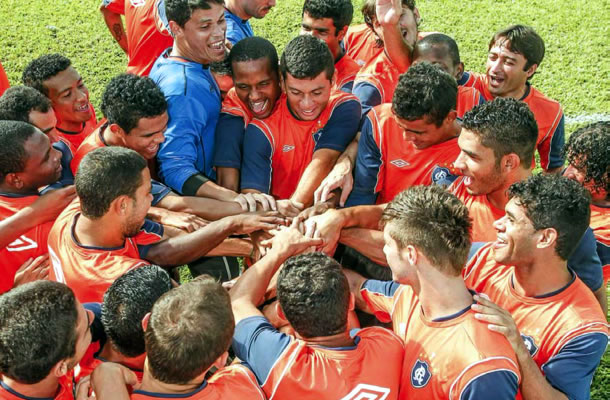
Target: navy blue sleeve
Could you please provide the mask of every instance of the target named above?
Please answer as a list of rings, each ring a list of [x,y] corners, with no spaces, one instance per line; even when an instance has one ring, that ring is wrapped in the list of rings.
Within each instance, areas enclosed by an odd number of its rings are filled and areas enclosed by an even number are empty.
[[[240,169],[242,161],[242,151],[245,131],[244,124],[244,118],[226,113],[221,113],[216,127],[215,142],[214,166]]]
[[[321,149],[329,149],[343,152],[353,139],[357,133],[360,122],[360,104],[356,99],[346,101],[338,105],[333,111],[328,121],[322,129],[319,135],[313,135],[316,141],[316,145],[314,151]]]
[[[348,93],[352,93],[353,88],[354,84],[354,80],[346,82],[343,86],[340,87],[341,92],[342,91]]]
[[[272,146],[265,134],[255,125],[249,124],[246,130],[244,140],[244,147],[249,150],[243,154],[243,159],[241,171],[241,190],[248,189],[254,189],[264,193],[269,193],[271,184],[272,160]]]
[[[151,205],[155,206],[166,196],[171,193],[171,189],[167,186],[155,180],[151,179],[151,194],[153,195],[153,199]]]
[[[67,186],[74,184],[74,176],[71,169],[70,164],[73,158],[73,155],[69,148],[67,144],[61,140],[57,142],[52,144],[52,147],[61,152],[61,156],[60,163],[62,166],[62,171],[59,180],[47,186],[40,190],[40,194],[44,194],[50,191],[60,189]]]
[[[550,359],[541,367],[547,380],[553,387],[562,392],[572,400],[585,400],[590,398],[590,386],[596,369],[600,362],[600,360],[606,349],[609,337],[605,334],[596,332],[579,336],[573,339],[561,349],[559,353]]]
[[[346,206],[351,206],[369,204],[375,204],[377,197],[375,190],[378,183],[380,168],[382,162],[380,149],[374,139],[371,120],[366,115],[363,119],[363,121],[354,171],[354,184],[353,189],[346,202]]]
[[[267,319],[261,316],[254,316],[243,319],[236,325],[233,340],[232,346],[236,356],[245,363],[246,366],[251,369],[257,379],[258,383],[262,386],[267,379],[274,365],[291,341],[291,337],[278,331],[269,323]]]
[[[598,290],[603,285],[603,276],[602,265],[597,252],[597,246],[595,237],[591,228],[587,228],[577,247],[568,260],[568,265],[587,286],[594,292]]]
[[[460,395],[460,400],[485,400],[493,398],[495,400],[514,400],[518,391],[518,378],[513,372],[504,370],[497,370],[481,375],[469,382]]]
[[[400,284],[394,281],[384,281],[368,279],[362,284],[361,290],[366,290],[375,293],[380,294],[386,297],[393,297],[396,292],[400,286]]]
[[[160,241],[163,236],[164,232],[163,225],[159,224],[148,219],[145,219],[143,226],[140,228],[140,232],[144,231],[146,234],[153,235],[157,235]],[[150,243],[152,241],[148,240],[143,243],[136,243],[138,248],[138,252],[141,258],[145,258],[145,257],[149,250],[151,245],[157,242]]]
[[[565,143],[565,139],[564,116],[562,115],[561,119],[555,130],[552,135],[549,154],[549,163],[548,168],[551,169],[560,167],[564,165],[565,161],[561,154]]]
[[[381,104],[382,100],[381,94],[377,88],[373,85],[367,82],[355,82],[352,93],[358,97],[362,106],[362,115],[365,115],[371,108]]]
[[[92,335],[92,342],[105,341],[106,337],[103,326],[101,320],[101,309],[102,303],[84,303],[83,306],[85,309],[91,311],[94,315],[94,320],[90,323],[90,328]]]

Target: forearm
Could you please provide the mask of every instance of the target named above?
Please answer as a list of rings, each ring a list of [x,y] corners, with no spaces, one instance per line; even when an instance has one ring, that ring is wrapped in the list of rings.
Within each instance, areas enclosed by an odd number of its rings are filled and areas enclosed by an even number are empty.
[[[238,193],[224,187],[220,186],[215,183],[211,181],[207,181],[200,186],[196,192],[196,197],[203,197],[223,201],[232,201]]]
[[[239,192],[239,183],[240,173],[239,169],[235,168],[223,167],[217,167],[217,181],[219,185],[235,192]]]
[[[168,195],[161,200],[156,206],[174,211],[193,214],[210,221],[214,221],[227,216],[238,214],[242,212],[241,206],[237,202],[229,201],[222,201],[214,199],[202,197]]]
[[[386,258],[383,249],[384,245],[383,232],[377,230],[358,228],[350,228],[341,230],[339,242],[356,250],[378,264],[387,266]]]
[[[38,221],[36,217],[37,217],[33,209],[27,207],[0,222],[0,248],[6,247],[20,236],[44,221]]]
[[[315,152],[325,152],[317,156],[314,152],[314,157],[305,170],[299,182],[295,191],[291,197],[291,200],[302,204],[306,207],[313,205],[313,196],[314,192],[319,186],[323,179],[329,174],[336,162],[339,155],[337,151],[322,149]]]
[[[561,392],[553,388],[542,374],[536,363],[533,360],[524,345],[516,351],[519,364],[521,370],[522,380],[520,387],[523,400],[568,400],[567,396]]]
[[[351,207],[340,210],[343,218],[342,228],[351,228],[353,227],[370,229],[375,230],[379,230],[379,222],[386,206],[386,204],[381,204],[377,205],[367,205]]]
[[[248,304],[258,306],[263,299],[269,284],[273,276],[281,264],[286,260],[287,256],[280,251],[270,249],[265,256],[251,267],[246,270],[244,274],[240,277],[230,291],[231,300],[233,304],[237,303]]]
[[[253,246],[251,241],[246,239],[234,238],[228,238],[223,240],[220,244],[208,252],[206,256],[224,256],[241,257],[245,257],[249,256],[252,252]]]
[[[119,45],[123,51],[127,54],[128,52],[128,47],[127,38],[122,19],[120,14],[115,13],[109,10],[104,7],[100,7],[100,11],[103,15],[104,21],[110,32],[113,37]]]
[[[406,71],[410,65],[412,60],[412,54],[413,48],[403,39],[400,28],[397,24],[386,25],[382,23],[382,27],[384,35],[384,48],[393,64],[401,71]]]
[[[361,133],[358,131],[354,139],[348,146],[344,152],[341,155],[337,161],[336,165],[342,165],[349,166],[349,170],[352,170],[356,160],[358,148],[358,145]]]

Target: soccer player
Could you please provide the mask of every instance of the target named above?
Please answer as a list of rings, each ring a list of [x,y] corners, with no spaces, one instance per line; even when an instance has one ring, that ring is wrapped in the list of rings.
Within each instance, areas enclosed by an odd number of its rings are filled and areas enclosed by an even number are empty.
[[[608,326],[604,315],[592,293],[567,265],[567,259],[575,249],[589,224],[590,208],[590,195],[580,184],[560,176],[540,174],[514,184],[509,189],[510,200],[506,205],[506,215],[494,223],[498,239],[481,248],[468,263],[463,274],[468,287],[487,296],[490,300],[477,296],[478,304],[473,305],[477,318],[488,324],[490,330],[505,335],[517,355],[522,376],[520,388],[523,399],[588,399],[591,381],[608,342]]]
[[[13,240],[0,250],[0,294],[12,288],[19,268],[25,263],[47,253],[47,238],[54,219],[60,213],[55,204],[52,215],[45,214],[38,208],[39,215],[31,216],[27,209],[42,197],[37,189],[57,181],[62,173],[61,153],[50,145],[49,138],[31,124],[19,121],[0,121],[0,220],[8,219],[22,210],[26,210],[20,217],[25,227],[15,227],[16,231],[10,232]],[[46,268],[39,271],[41,279],[46,276]],[[68,204],[60,198],[58,202],[60,207]],[[30,218],[38,222],[26,221]],[[13,224],[21,222],[12,220]]]
[[[262,19],[276,4],[276,0],[227,0],[225,3],[225,16],[227,24],[226,39],[232,46],[244,38],[255,36],[249,21],[250,18]]]
[[[294,226],[275,237],[272,247],[260,261],[242,275],[230,292],[236,323],[233,346],[236,356],[245,362],[253,372],[266,395],[278,399],[303,398],[368,398],[373,395],[395,400],[398,395],[403,357],[402,343],[392,332],[380,327],[365,328],[351,336],[347,327],[348,313],[354,306],[354,298],[350,293],[348,281],[339,264],[329,257],[320,253],[304,254],[290,257],[322,242],[318,239],[305,238]],[[269,282],[283,262],[277,281],[278,315],[290,323],[296,332],[296,337],[281,333],[274,328],[257,307],[262,301]]]
[[[349,55],[347,55],[341,45],[348,27],[351,22],[353,15],[353,7],[350,0],[306,0],[303,6],[301,28],[301,34],[310,34],[318,38],[327,44],[335,62],[335,88],[351,93],[354,81],[360,67]]]
[[[610,121],[600,121],[581,128],[571,134],[564,150],[564,156],[569,164],[563,175],[576,180],[588,189],[592,197],[590,225],[594,232],[597,243],[597,252],[602,264],[603,270],[604,282],[610,281],[610,201],[608,193],[610,193],[610,175],[608,171],[608,166],[610,162]]]
[[[85,352],[91,341],[92,334],[90,328],[93,318],[91,311],[86,310],[75,297],[71,289],[61,283],[45,281],[37,281],[16,288],[0,296],[0,398],[10,400],[41,398],[61,400],[73,400],[72,371]]]
[[[239,41],[230,51],[228,58],[232,71],[234,88],[228,92],[227,97],[223,102],[221,112],[216,129],[214,163],[218,184],[234,191],[239,191],[244,135],[247,126],[254,118],[263,120],[271,114],[281,93],[279,78],[279,64],[277,52],[273,44],[264,38],[258,37],[249,37]]]
[[[72,203],[58,218],[50,232],[48,242],[53,268],[49,278],[67,283],[74,290],[78,300],[100,302],[104,293],[111,283],[128,270],[151,263],[163,266],[177,266],[201,258],[230,235],[250,233],[257,230],[274,228],[283,223],[285,219],[265,214],[244,214],[221,219],[191,233],[165,239],[163,226],[145,219],[152,200],[150,175],[144,159],[134,151],[116,146],[98,148],[87,154],[81,163],[75,181],[79,200]]]
[[[413,53],[413,64],[426,61],[439,66],[459,82],[464,72],[464,65],[461,61],[457,44],[454,39],[446,35],[439,33],[431,33],[418,41],[415,45]],[[457,117],[461,120],[466,112],[478,104],[482,104],[485,100],[479,91],[472,87],[459,85],[456,105]]]
[[[379,24],[379,29],[376,29],[376,33],[383,42],[383,51],[376,57],[363,66],[357,76],[353,88],[353,92],[359,99],[362,105],[362,114],[366,114],[371,108],[377,105],[390,102],[400,74],[406,72],[411,64],[413,47],[418,37],[418,27],[419,15],[414,0],[377,0],[375,6],[376,20]]]
[[[173,41],[165,15],[164,0],[144,0],[136,1],[114,0],[103,0],[100,9],[109,30],[119,45],[128,56],[127,72],[139,75],[148,75],[155,61],[164,50],[172,46]],[[124,14],[125,28],[120,16]]]
[[[87,135],[93,131],[97,123],[95,112],[89,100],[89,92],[80,75],[71,64],[69,59],[59,54],[48,54],[40,57],[30,62],[23,71],[22,78],[23,84],[34,88],[50,99],[57,119],[56,128],[60,135],[72,144],[76,150]]]
[[[332,168],[338,157],[356,134],[359,122],[360,105],[354,96],[344,92],[332,90],[334,69],[333,59],[325,43],[309,35],[301,35],[289,42],[281,58],[280,67],[284,95],[280,98],[273,113],[264,120],[254,119],[247,128],[244,140],[244,149],[249,149],[243,155],[241,188],[243,192],[254,192],[269,193],[278,199],[289,199],[307,206],[313,203],[313,192]]]
[[[511,97],[525,102],[533,112],[538,125],[537,149],[540,156],[541,167],[548,172],[558,172],[563,168],[564,160],[560,154],[565,140],[563,111],[559,103],[547,97],[531,85],[530,81],[543,59],[545,51],[544,42],[532,27],[521,25],[514,25],[495,33],[489,43],[486,74],[464,73],[458,84],[466,86],[472,86],[481,92],[485,99],[489,100],[499,97]]]
[[[216,62],[211,63],[209,67],[212,74],[219,88],[221,96],[221,100],[224,101],[229,91],[233,87],[233,83],[231,67],[229,62],[226,57],[224,60]]]
[[[376,0],[366,0],[361,7],[361,11],[365,23],[351,26],[347,30],[343,43],[347,54],[355,60],[357,64],[361,67],[380,54],[383,50],[383,41],[375,34],[375,25],[380,25],[377,21],[375,7]]]
[[[128,368],[136,374],[138,381],[142,380],[144,362],[146,357],[144,335],[142,324],[144,317],[150,313],[155,302],[165,293],[172,289],[172,282],[167,272],[157,266],[151,265],[131,270],[120,277],[109,287],[105,294],[99,315],[95,318],[101,321],[106,337],[104,341],[100,340],[92,342],[79,364],[80,368],[78,375],[75,377],[77,381],[89,375],[99,365],[105,362],[113,362],[118,363]]]
[[[489,332],[486,324],[477,320],[473,308],[473,293],[468,290],[461,275],[470,247],[470,233],[471,223],[467,209],[457,198],[438,186],[414,186],[399,194],[385,209],[381,220],[385,243],[384,252],[391,270],[393,281],[366,280],[352,271],[348,274],[358,305],[368,312],[372,312],[383,322],[392,322],[394,332],[404,340],[405,353],[400,399],[461,398],[485,398],[514,399],[518,390],[520,375],[515,354],[509,343],[496,333]]]
[[[354,188],[347,202],[347,206],[366,204],[387,203],[403,190],[413,185],[450,184],[455,178],[451,165],[459,153],[457,138],[460,132],[460,127],[455,109],[458,89],[454,78],[439,68],[428,63],[419,63],[400,77],[391,104],[383,104],[375,107],[364,117],[354,172]]]

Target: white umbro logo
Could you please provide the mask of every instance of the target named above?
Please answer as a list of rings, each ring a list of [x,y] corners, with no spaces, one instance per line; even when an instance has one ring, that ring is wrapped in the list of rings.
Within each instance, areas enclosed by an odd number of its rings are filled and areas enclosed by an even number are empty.
[[[401,159],[398,159],[390,161],[390,163],[399,168],[403,168],[410,165],[410,163]]]
[[[24,235],[22,235],[7,246],[6,249],[11,252],[16,252],[28,250],[37,248],[38,246],[36,242],[29,238]]]
[[[282,149],[283,152],[287,152],[291,151],[295,149],[295,146],[291,145],[284,145]]]
[[[340,400],[385,400],[390,393],[390,389],[388,388],[366,384],[358,384],[353,390]]]

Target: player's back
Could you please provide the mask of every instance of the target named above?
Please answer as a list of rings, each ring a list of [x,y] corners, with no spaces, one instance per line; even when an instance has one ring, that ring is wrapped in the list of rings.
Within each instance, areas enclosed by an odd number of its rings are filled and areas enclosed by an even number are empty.
[[[72,374],[68,373],[67,375],[62,376],[59,380],[59,386],[57,394],[52,398],[45,398],[43,400],[74,400]],[[11,388],[4,382],[0,381],[0,400],[19,400],[38,399],[42,400],[43,398],[38,398],[30,397],[24,395],[16,391]]]
[[[376,42],[377,38],[373,30],[364,23],[357,25],[351,25],[348,29],[344,39],[344,44],[346,52],[359,66],[363,66],[383,51],[383,46],[378,46]]]

